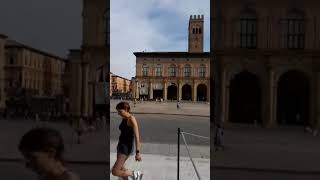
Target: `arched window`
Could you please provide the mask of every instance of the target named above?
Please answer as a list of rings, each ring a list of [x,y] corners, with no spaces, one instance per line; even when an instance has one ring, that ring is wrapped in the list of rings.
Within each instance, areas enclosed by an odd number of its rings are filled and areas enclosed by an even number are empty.
[[[198,28],[196,28],[196,34],[198,34]]]
[[[240,47],[243,48],[253,48],[253,49],[257,47],[257,20],[256,15],[252,12],[248,13],[244,13],[240,18]]]
[[[168,70],[169,74],[169,77],[176,77],[176,66],[173,64],[171,64]]]
[[[200,27],[199,29],[199,34],[203,33],[202,32],[202,29]]]
[[[148,66],[145,64],[143,64],[142,69],[142,76],[145,76],[143,77],[148,76]]]
[[[199,70],[199,77],[204,78],[205,76],[206,70],[206,66],[203,64],[201,64]]]
[[[190,64],[186,64],[184,68],[184,76],[187,77],[191,77],[191,68]]]
[[[193,28],[192,31],[193,34],[195,34],[195,28]]]

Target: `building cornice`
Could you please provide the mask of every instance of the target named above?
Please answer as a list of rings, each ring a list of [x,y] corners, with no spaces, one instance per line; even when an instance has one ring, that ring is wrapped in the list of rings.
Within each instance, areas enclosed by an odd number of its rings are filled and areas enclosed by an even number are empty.
[[[299,55],[316,56],[320,56],[320,49],[250,49],[232,48],[224,49],[216,49],[214,52],[215,55],[234,56],[248,56],[252,55],[257,56],[255,55],[270,56],[292,56]]]
[[[210,52],[134,52],[133,54],[137,57],[160,58],[210,58]]]

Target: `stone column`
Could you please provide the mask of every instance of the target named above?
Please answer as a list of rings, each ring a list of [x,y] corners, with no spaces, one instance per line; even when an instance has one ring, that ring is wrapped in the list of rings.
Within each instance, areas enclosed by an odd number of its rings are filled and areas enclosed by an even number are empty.
[[[182,83],[179,79],[178,86],[178,100],[181,100],[182,98]]]
[[[314,113],[315,111],[313,118],[314,116],[313,123],[313,127],[318,129],[319,131],[320,129],[320,95],[318,93],[314,93],[314,100],[315,98],[314,102],[315,106],[314,104]],[[314,86],[315,92],[319,92],[320,88],[320,72],[316,72],[315,75],[315,81]]]
[[[153,86],[152,82],[150,82],[149,87],[149,99],[153,99],[153,87],[151,86]]]
[[[227,111],[227,107],[228,109],[227,105],[228,105],[226,97],[226,89],[227,81],[226,74],[226,70],[225,67],[222,71],[222,81],[221,85],[222,83],[221,89],[222,87],[222,92],[221,97],[222,101],[221,105],[222,103],[222,109],[221,107],[222,112],[221,115],[221,119],[222,123],[226,123]]]
[[[192,98],[193,102],[196,102],[197,100],[197,90],[196,83],[194,80],[193,84],[192,93]]]
[[[70,98],[70,112],[72,116],[76,116],[77,117],[81,115],[81,107],[82,95],[81,97],[82,89],[82,68],[80,63],[71,63],[70,68],[70,86],[69,90]]]
[[[6,37],[1,37],[1,34],[0,36],[0,60],[1,58],[0,65],[0,70],[1,68],[0,75],[0,109],[4,109],[6,105],[5,106],[6,95],[5,88],[4,90],[5,84],[5,74],[4,70],[5,62],[5,42]]]
[[[82,65],[83,69],[82,74],[83,79],[82,77],[82,108],[81,106],[82,114],[83,116],[88,117],[88,94],[89,96],[88,88],[89,88],[88,84],[89,78],[88,79],[89,71],[89,65],[87,63]]]
[[[140,86],[139,82],[135,82],[135,88],[134,86],[135,92],[135,98],[138,99],[139,99],[140,90],[139,86],[140,88]]]
[[[266,127],[271,127],[276,125],[276,113],[277,107],[276,109],[277,97],[277,88],[275,80],[275,74],[274,70],[270,69],[268,73],[268,76],[266,86],[265,96],[266,104],[266,108],[265,112],[266,117],[263,123],[263,126]]]
[[[167,100],[167,84],[166,80],[163,84],[163,93],[164,91],[163,99],[166,100]]]
[[[93,113],[93,102],[95,97],[94,96],[95,93],[93,92],[95,87],[94,88],[95,84],[95,82],[96,78],[95,80],[96,75],[93,67],[92,66],[91,64],[89,67],[88,78],[89,78],[88,91],[88,116],[91,117],[92,117]]]
[[[227,78],[226,80],[227,81],[226,83],[225,92],[226,90],[225,99],[225,123],[229,123],[230,106],[230,82],[228,82]]]
[[[211,89],[210,84],[210,80],[208,80],[207,87],[207,97],[206,101],[210,102],[210,91]]]

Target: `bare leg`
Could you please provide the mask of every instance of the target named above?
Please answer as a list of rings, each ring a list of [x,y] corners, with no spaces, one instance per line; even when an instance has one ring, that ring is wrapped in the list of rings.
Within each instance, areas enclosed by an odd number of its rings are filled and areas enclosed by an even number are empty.
[[[124,167],[122,167],[121,170],[126,171],[128,170]],[[127,177],[123,177],[123,180],[129,180],[129,178]]]
[[[126,171],[127,171],[127,170],[124,165],[121,167],[121,170]],[[127,177],[123,177],[123,180],[129,180],[129,178]],[[127,161],[128,157],[128,155],[126,159]]]
[[[123,154],[117,154],[117,159],[112,169],[112,175],[120,177],[128,178],[128,176],[133,176],[133,172],[128,170],[124,170],[123,168],[124,164],[128,157],[129,156],[127,156]]]

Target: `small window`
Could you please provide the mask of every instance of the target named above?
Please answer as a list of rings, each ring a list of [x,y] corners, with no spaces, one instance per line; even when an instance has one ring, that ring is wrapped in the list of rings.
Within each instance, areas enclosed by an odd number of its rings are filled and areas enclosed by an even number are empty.
[[[200,27],[199,30],[199,34],[203,33],[202,32]]]
[[[191,77],[191,67],[188,63],[186,66],[185,64],[184,71],[184,76],[187,77]]]
[[[155,69],[156,75],[157,77],[161,77],[162,75],[162,65],[158,64]]]
[[[144,77],[148,76],[148,67],[145,63],[142,68],[142,73]]]
[[[242,48],[246,48],[253,49],[257,48],[257,19],[255,15],[245,15],[240,18],[240,47]]]
[[[176,77],[176,66],[175,65],[171,65],[169,68],[169,76],[172,77]]]
[[[199,76],[202,78],[206,77],[205,76],[206,66],[202,64],[201,63],[199,70]]]

